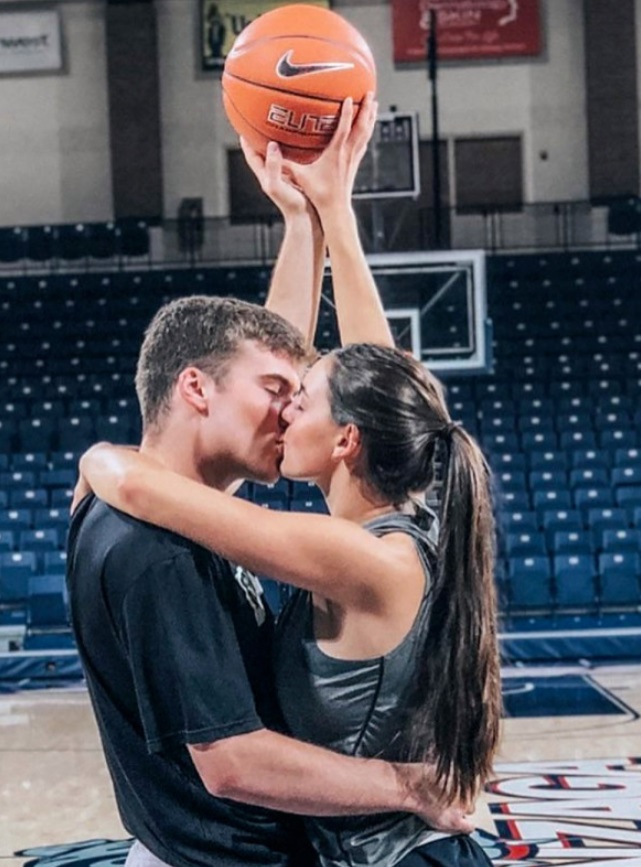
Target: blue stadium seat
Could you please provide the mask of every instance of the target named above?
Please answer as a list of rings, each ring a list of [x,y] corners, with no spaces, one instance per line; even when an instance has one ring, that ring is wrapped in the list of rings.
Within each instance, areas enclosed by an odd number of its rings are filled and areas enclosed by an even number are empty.
[[[39,507],[45,507],[49,505],[49,497],[45,488],[30,488],[28,489],[14,489],[9,491],[9,507],[12,509],[31,509]]]
[[[279,492],[271,492],[262,485],[256,485],[254,491],[254,502],[258,505],[272,509],[281,510],[286,510],[289,502],[287,496]]]
[[[290,501],[289,509],[293,512],[304,512],[322,514],[328,514],[328,509],[324,499],[320,498],[301,499],[295,498]]]
[[[31,509],[4,509],[0,511],[0,530],[6,530],[19,531],[23,529],[27,529],[31,527],[33,521]]]
[[[4,530],[0,529],[0,551],[3,552],[11,551],[15,550],[16,544],[16,538],[14,532],[10,530]]]
[[[549,395],[557,399],[564,398],[580,397],[586,394],[585,384],[581,379],[575,380],[558,380],[550,383],[549,390]]]
[[[607,470],[603,467],[591,467],[587,468],[576,468],[570,471],[569,479],[570,487],[573,488],[582,487],[586,488],[591,486],[600,487],[609,485],[609,479]]]
[[[529,486],[533,493],[541,491],[553,491],[563,489],[567,484],[567,477],[565,471],[545,469],[546,470],[537,470],[529,473]]]
[[[507,452],[511,453],[518,452],[520,447],[518,437],[516,433],[504,432],[499,433],[482,433],[480,439],[484,448],[491,453],[500,452]]]
[[[61,545],[61,541],[57,530],[52,528],[40,529],[24,530],[20,532],[19,541],[19,546],[21,550],[37,551],[55,551],[59,549]]]
[[[609,486],[603,485],[601,486],[577,487],[572,492],[575,507],[584,512],[589,509],[600,508],[608,508],[615,505],[612,490]]]
[[[636,431],[629,429],[610,429],[599,432],[599,446],[604,449],[616,450],[617,449],[627,449],[636,448],[639,444],[639,439]]]
[[[522,415],[529,415],[533,416],[540,415],[546,415],[553,416],[555,411],[553,398],[533,398],[529,397],[518,401],[518,412]]]
[[[26,471],[22,472],[14,471],[6,473],[0,473],[0,486],[6,490],[22,489],[35,487],[36,483],[36,477],[35,473]]]
[[[615,501],[618,507],[625,509],[630,522],[632,521],[635,509],[641,505],[641,486],[623,486],[615,489]]]
[[[66,571],[67,556],[66,551],[46,551],[43,558],[44,572],[50,574],[64,574]]]
[[[641,530],[625,528],[623,529],[607,529],[602,532],[600,549],[604,552],[615,552],[630,551],[641,554]]]
[[[538,451],[557,451],[559,444],[559,439],[557,434],[552,431],[529,431],[522,434],[521,439],[523,449],[527,452]]]
[[[56,420],[52,418],[38,417],[39,418],[26,419],[21,421],[18,426],[18,430],[19,450],[26,452],[48,452],[52,449],[56,427]]]
[[[525,512],[529,511],[531,507],[530,496],[527,491],[499,491],[496,496],[496,504],[500,511],[508,511]]]
[[[566,430],[559,435],[559,443],[561,448],[569,451],[573,451],[578,449],[585,450],[595,449],[597,444],[594,432],[587,430]]]
[[[556,589],[556,599],[558,607],[566,607],[588,609],[595,607],[597,600],[596,571],[595,562],[593,556],[589,554],[559,554],[553,558],[553,567]]]
[[[529,466],[532,471],[541,472],[546,472],[565,471],[568,464],[567,454],[564,452],[554,451],[534,450],[529,453]]]
[[[73,496],[73,489],[55,488],[50,491],[50,507],[53,509],[69,509]]]
[[[89,447],[96,439],[95,427],[93,421],[90,417],[82,416],[75,416],[73,417],[58,419],[57,432],[57,441],[58,449],[64,451],[81,451]]]
[[[497,523],[500,529],[506,534],[512,532],[537,533],[539,530],[539,523],[537,515],[534,511],[510,511],[499,511],[497,517]]]
[[[27,624],[23,646],[25,650],[48,649],[68,649],[74,646],[73,636],[69,624],[64,576],[48,574],[32,578],[29,584],[29,593],[27,599]]]
[[[569,452],[570,463],[573,470],[584,469],[607,469],[609,465],[607,455],[599,450],[578,448]]]
[[[13,455],[11,461],[11,470],[14,472],[38,472],[46,469],[48,461],[46,452],[27,452],[25,453],[18,453]]]
[[[614,467],[632,467],[641,465],[641,449],[633,448],[617,448],[614,453]]]
[[[552,607],[552,595],[550,562],[548,557],[538,556],[540,557],[521,557],[508,559],[508,574],[510,585],[510,601],[513,608],[521,609],[525,608],[546,609]]]
[[[532,492],[532,502],[536,511],[541,515],[546,511],[555,510],[572,509],[572,502],[570,493],[567,489],[559,488],[561,489],[537,490]]]
[[[0,229],[0,262],[7,264],[18,262],[26,256],[25,231],[19,227],[9,227]]]
[[[620,508],[596,508],[587,510],[585,515],[586,525],[594,534],[599,533],[607,529],[625,529],[628,525],[628,518],[624,509]]]
[[[519,492],[527,490],[526,478],[524,472],[514,471],[502,471],[495,474],[495,483],[498,490],[503,491],[515,491]]]
[[[523,433],[550,432],[554,432],[554,421],[552,416],[540,414],[528,414],[517,416],[517,428]],[[511,422],[514,426],[514,417],[512,417]]]
[[[38,529],[46,529],[51,528],[57,530],[60,538],[63,538],[67,530],[69,523],[69,512],[67,508],[44,508],[42,509],[35,509],[33,513],[33,520],[34,526]]]
[[[601,602],[604,606],[619,605],[639,605],[641,601],[641,590],[639,580],[641,572],[641,558],[635,553],[626,551],[617,553],[613,552],[602,553],[598,558],[598,564],[601,586]]]
[[[626,429],[630,427],[631,421],[629,413],[621,410],[616,411],[598,411],[594,418],[594,427],[599,432],[614,429]]]
[[[541,525],[546,535],[549,547],[553,546],[554,534],[558,532],[577,532],[583,530],[583,519],[580,512],[569,509],[551,509],[545,511],[540,515]]]
[[[615,466],[612,470],[611,479],[612,483],[615,487],[624,486],[634,486],[641,487],[641,461],[637,464]]]
[[[36,573],[37,564],[36,555],[32,552],[27,552],[16,551],[12,552],[0,552],[0,577],[9,576],[25,575],[28,577]]]
[[[492,453],[490,457],[490,461],[493,469],[497,472],[505,471],[524,472],[526,468],[526,458],[524,454],[520,452],[512,453],[506,452],[504,453]]]
[[[591,535],[587,531],[581,530],[565,530],[563,531],[557,531],[552,534],[552,550],[555,555],[588,555],[592,554],[593,546]]]
[[[544,534],[537,532],[533,533],[527,532],[520,532],[516,533],[510,532],[505,535],[505,551],[508,558],[523,557],[533,557],[546,556],[547,552]]]
[[[561,414],[556,417],[556,426],[559,433],[581,431],[592,431],[592,421],[590,413],[578,412],[567,414]]]
[[[95,426],[95,435],[97,440],[104,440],[118,444],[131,444],[135,439],[131,431],[131,427],[128,417],[114,414],[110,414],[97,420]]]
[[[78,466],[78,462],[82,453],[81,451],[67,450],[63,451],[55,451],[51,453],[51,462],[53,467],[57,469],[73,469],[77,474]]]
[[[29,259],[33,261],[42,262],[52,259],[54,255],[54,230],[52,226],[31,226],[26,231],[26,254]]]
[[[75,485],[78,475],[77,470],[70,468],[64,468],[60,469],[49,470],[40,472],[40,485],[45,488],[69,488]]]

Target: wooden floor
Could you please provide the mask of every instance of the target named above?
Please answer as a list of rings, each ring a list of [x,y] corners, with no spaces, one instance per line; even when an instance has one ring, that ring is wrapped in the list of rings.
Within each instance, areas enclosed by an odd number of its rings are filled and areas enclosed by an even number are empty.
[[[505,672],[504,685],[509,709],[516,707],[521,716],[505,719],[502,749],[493,784],[479,806],[476,818],[484,844],[496,864],[558,865],[575,864],[641,867],[641,665],[594,668],[519,669]],[[26,691],[0,695],[0,867],[17,867],[32,857],[16,856],[16,852],[98,839],[120,841],[127,838],[118,818],[87,694],[82,687],[64,690]]]

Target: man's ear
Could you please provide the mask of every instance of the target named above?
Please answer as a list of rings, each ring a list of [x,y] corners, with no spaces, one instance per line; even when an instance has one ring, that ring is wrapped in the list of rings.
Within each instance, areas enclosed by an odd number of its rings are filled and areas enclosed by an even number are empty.
[[[176,392],[180,400],[201,414],[206,414],[208,411],[212,388],[212,380],[199,369],[193,366],[183,369],[178,377],[176,385]]]
[[[335,458],[349,462],[355,460],[360,453],[362,446],[361,432],[354,423],[349,423],[343,427],[335,444],[333,454]]]

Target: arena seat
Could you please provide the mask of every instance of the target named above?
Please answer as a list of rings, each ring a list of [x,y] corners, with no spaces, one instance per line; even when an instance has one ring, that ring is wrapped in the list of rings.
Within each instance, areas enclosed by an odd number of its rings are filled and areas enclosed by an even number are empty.
[[[553,558],[553,571],[556,588],[556,601],[558,606],[586,610],[597,609],[597,570],[593,556],[587,553],[581,554],[572,553],[570,554],[559,554]]]
[[[45,574],[30,579],[27,598],[26,629],[23,645],[24,650],[38,650],[73,647],[74,643],[68,617],[64,576],[57,574]]]
[[[639,606],[641,602],[641,586],[640,582],[641,568],[641,559],[638,553],[626,551],[603,553],[599,555],[598,562],[601,585],[601,602],[604,606],[629,605]]]
[[[509,598],[511,607],[515,609],[536,609],[551,610],[553,605],[550,562],[548,556],[538,556],[536,557],[516,557],[508,559]]]

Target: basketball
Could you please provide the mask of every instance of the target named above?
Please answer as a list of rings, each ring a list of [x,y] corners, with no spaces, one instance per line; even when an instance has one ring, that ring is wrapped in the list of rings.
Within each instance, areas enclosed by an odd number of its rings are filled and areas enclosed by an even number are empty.
[[[314,161],[331,140],[343,102],[348,96],[353,98],[356,110],[368,91],[374,91],[376,84],[375,64],[370,48],[358,30],[339,15],[324,8],[303,4],[294,4],[268,11],[253,21],[239,34],[226,59],[222,79],[223,102],[227,116],[237,133],[245,138],[253,148],[264,154],[269,140],[278,142],[285,157],[301,163]]]

